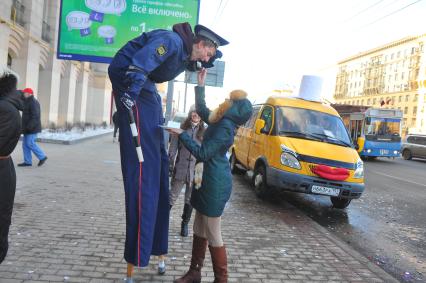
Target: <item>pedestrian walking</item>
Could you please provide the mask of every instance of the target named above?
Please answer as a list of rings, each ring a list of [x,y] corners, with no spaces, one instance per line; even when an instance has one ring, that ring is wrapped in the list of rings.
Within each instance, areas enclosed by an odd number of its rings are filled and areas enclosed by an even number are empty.
[[[230,93],[230,97],[216,109],[211,111],[206,107],[205,98],[205,86],[206,70],[202,69],[198,74],[198,84],[195,88],[196,111],[209,126],[205,132],[201,146],[196,143],[187,133],[180,129],[170,129],[171,134],[179,134],[179,139],[197,160],[203,162],[203,168],[201,187],[192,191],[191,204],[196,211],[193,228],[194,232],[191,263],[188,272],[182,277],[173,282],[178,283],[201,282],[201,270],[204,261],[206,250],[208,244],[212,260],[215,279],[214,282],[219,283],[227,282],[228,277],[227,264],[227,255],[221,232],[221,218],[225,205],[230,198],[232,187],[232,177],[228,160],[226,154],[234,140],[234,134],[238,126],[244,124],[250,117],[252,113],[252,106],[245,91],[235,90]]]
[[[170,194],[169,198],[170,210],[175,203],[184,185],[185,187],[184,209],[183,209],[180,235],[184,237],[188,237],[188,224],[190,220],[192,212],[192,207],[190,202],[196,159],[188,150],[187,148],[183,146],[176,135],[171,135],[171,142],[169,148],[169,162],[172,174]],[[205,128],[203,122],[193,107],[189,112],[188,116],[184,122],[182,122],[181,127],[197,144],[201,144]]]
[[[26,88],[22,91],[25,98],[24,103],[24,109],[22,115],[22,126],[23,140],[22,145],[24,158],[24,162],[17,165],[23,167],[28,166],[32,166],[32,152],[39,159],[38,166],[42,166],[46,162],[47,158],[46,154],[42,150],[36,143],[37,134],[41,132],[40,104],[34,96],[34,91],[30,88]]]
[[[119,112],[115,111],[112,116],[113,126],[114,126],[113,137],[113,141],[114,143],[117,139],[117,132],[119,128],[118,123],[118,113]]]
[[[19,111],[23,109],[23,102],[21,96],[17,92],[16,88],[17,82],[17,76],[8,69],[0,67],[0,264],[2,263],[8,251],[8,239],[9,229],[11,222],[16,186],[16,177],[14,165],[11,155],[19,140],[21,133],[21,117]]]
[[[159,29],[147,32],[125,44],[117,53],[111,63],[108,70],[119,115],[120,143],[120,150],[125,194],[126,210],[126,236],[124,257],[128,264],[127,275],[130,282],[134,265],[141,267],[147,266],[151,255],[160,256],[158,271],[162,275],[165,271],[164,256],[168,250],[169,206],[169,196],[168,157],[164,142],[164,130],[159,126],[164,124],[162,108],[162,100],[157,91],[155,84],[172,80],[186,69],[194,70],[198,62],[207,67],[213,66],[213,61],[222,55],[217,48],[228,43],[217,34],[203,26],[199,25],[195,26],[194,34],[191,27],[188,23],[181,23],[173,26],[172,31]],[[141,145],[142,155],[139,150],[140,146],[135,147],[135,143]],[[135,138],[132,133],[138,131]],[[128,127],[131,122],[133,127]]]

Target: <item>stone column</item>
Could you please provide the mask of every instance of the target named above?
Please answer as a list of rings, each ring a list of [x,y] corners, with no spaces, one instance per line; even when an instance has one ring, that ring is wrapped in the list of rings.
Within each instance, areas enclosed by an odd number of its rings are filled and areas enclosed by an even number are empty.
[[[44,68],[40,70],[39,83],[39,99],[41,106],[42,116],[42,123],[43,127],[47,127],[58,122],[58,113],[60,90],[61,73],[63,61],[56,59],[56,48],[58,39],[57,36],[57,31],[58,27],[57,24],[59,17],[59,1],[49,1],[50,4],[49,9],[49,13],[47,16],[47,22],[50,26],[51,34],[50,32],[51,39],[50,44],[50,51]]]
[[[0,65],[3,66],[7,66],[7,59],[9,46],[10,26],[9,28],[10,21],[10,17],[12,2],[11,0],[6,0],[8,1],[2,1],[2,7],[0,10]]]
[[[92,74],[89,86],[87,105],[87,122],[99,125],[105,122],[105,123],[109,124],[110,119],[111,97],[111,93],[112,87],[109,78],[107,74],[107,64],[92,64]]]
[[[32,1],[26,0],[22,2],[26,6],[25,13],[25,18],[29,20],[25,25],[28,34],[22,42],[22,46],[16,59],[14,59],[13,68],[20,76],[20,80],[18,84],[18,88],[30,87],[34,90],[36,97],[38,94],[38,82],[40,59],[40,51],[41,47],[40,44],[42,27],[43,5],[43,0],[34,0]]]
[[[76,88],[75,108],[74,115],[74,123],[85,123],[86,121],[87,96],[88,92],[88,87],[90,67],[90,63],[86,62],[82,64],[82,68],[78,78],[78,82]]]
[[[59,105],[58,107],[59,111],[58,120],[58,126],[64,126],[67,124],[72,124],[74,121],[75,93],[76,95],[76,82],[78,77],[78,73],[79,63],[73,61],[68,64],[65,72],[63,77],[61,78],[60,87]]]

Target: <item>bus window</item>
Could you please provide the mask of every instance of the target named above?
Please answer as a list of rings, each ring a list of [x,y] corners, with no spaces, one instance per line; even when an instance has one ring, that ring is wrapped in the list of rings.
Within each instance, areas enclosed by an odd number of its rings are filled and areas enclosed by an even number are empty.
[[[365,134],[369,136],[399,136],[400,128],[400,120],[398,119],[384,118],[371,118],[367,119],[366,120]]]
[[[351,120],[350,123],[350,131],[351,137],[355,142],[358,138],[358,137],[362,136],[362,120]]]

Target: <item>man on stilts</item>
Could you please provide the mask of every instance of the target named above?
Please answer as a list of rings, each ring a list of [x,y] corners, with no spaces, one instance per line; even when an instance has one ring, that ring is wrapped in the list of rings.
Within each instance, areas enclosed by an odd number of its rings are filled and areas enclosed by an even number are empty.
[[[108,71],[112,85],[119,118],[121,163],[125,193],[126,213],[126,236],[124,257],[128,264],[127,275],[128,281],[132,281],[133,266],[143,267],[148,265],[151,254],[160,256],[159,273],[163,275],[165,271],[164,256],[168,250],[169,206],[168,201],[169,197],[168,158],[164,142],[163,129],[159,126],[164,124],[161,98],[157,91],[155,84],[172,80],[186,69],[195,70],[196,62],[200,61],[204,67],[212,67],[214,59],[222,57],[218,47],[229,43],[204,26],[199,25],[195,26],[195,35],[188,23],[181,23],[173,26],[173,31],[159,29],[145,33],[127,43],[118,51],[110,65]],[[129,127],[133,119],[135,123]]]

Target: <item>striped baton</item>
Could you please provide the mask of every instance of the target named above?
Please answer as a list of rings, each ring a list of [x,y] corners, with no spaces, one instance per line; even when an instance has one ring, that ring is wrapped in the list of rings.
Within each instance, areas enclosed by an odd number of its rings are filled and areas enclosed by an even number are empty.
[[[130,96],[126,93],[124,93],[124,94],[120,99],[124,106],[127,108],[128,112],[128,116],[133,139],[133,142],[135,146],[139,162],[142,163],[144,160],[142,151],[139,139],[138,130],[136,125],[134,116],[132,108],[133,108],[134,104],[134,102]]]

